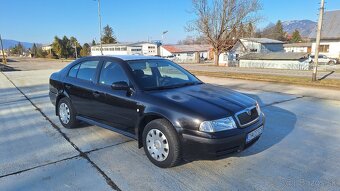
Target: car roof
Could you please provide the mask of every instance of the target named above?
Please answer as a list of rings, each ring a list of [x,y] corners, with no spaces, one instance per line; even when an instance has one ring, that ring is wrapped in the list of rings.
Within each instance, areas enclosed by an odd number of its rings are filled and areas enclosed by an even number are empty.
[[[153,59],[163,59],[163,58],[155,56],[150,56],[134,55],[107,55],[103,56],[100,57],[103,57],[116,58],[126,61],[138,60]]]

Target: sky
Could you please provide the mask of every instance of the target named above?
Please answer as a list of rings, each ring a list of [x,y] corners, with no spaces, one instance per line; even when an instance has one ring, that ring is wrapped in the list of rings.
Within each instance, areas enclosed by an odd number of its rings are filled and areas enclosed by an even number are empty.
[[[94,39],[99,39],[99,33],[97,9],[97,1],[91,0],[0,0],[0,33],[4,39],[10,39],[27,42],[44,43],[49,43],[53,41],[54,36],[75,36],[80,43],[90,42]],[[164,36],[164,43],[175,43],[189,35],[196,35],[186,31],[185,26],[196,17],[192,13],[192,0],[101,0],[102,26],[109,25],[111,26],[119,42],[131,42],[153,40],[161,40],[163,31],[169,31]],[[262,19],[256,26],[261,29],[270,23],[274,23],[279,19],[283,21],[307,19],[317,21],[318,9],[320,5],[320,0],[260,0],[263,8],[258,13]],[[340,10],[340,0],[326,0],[326,10]]]

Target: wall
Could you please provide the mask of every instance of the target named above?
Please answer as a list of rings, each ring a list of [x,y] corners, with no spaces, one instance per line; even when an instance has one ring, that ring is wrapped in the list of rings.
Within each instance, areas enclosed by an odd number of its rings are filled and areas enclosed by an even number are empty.
[[[161,46],[160,49],[160,56],[165,57],[170,56],[173,54]]]
[[[303,61],[295,60],[240,60],[239,65],[239,67],[252,68],[265,68],[284,69],[303,70],[309,70],[309,64],[308,60]]]
[[[298,52],[307,53],[308,51],[308,47],[286,47],[284,48],[285,52],[295,52],[300,53]]]
[[[336,41],[321,41],[320,45],[329,45],[329,51],[328,53],[324,52],[320,52],[320,54],[325,55],[328,57],[333,58],[340,58],[340,40]],[[316,44],[315,42],[313,43],[312,44],[312,54],[315,54],[315,50]]]

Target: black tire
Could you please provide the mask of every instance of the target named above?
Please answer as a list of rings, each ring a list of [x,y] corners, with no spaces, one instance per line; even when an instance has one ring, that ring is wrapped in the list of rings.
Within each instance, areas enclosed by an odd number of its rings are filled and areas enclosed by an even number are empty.
[[[76,121],[76,115],[75,110],[74,110],[72,105],[69,99],[65,97],[60,100],[59,99],[58,106],[58,114],[59,120],[64,127],[67,128],[75,128],[77,127],[79,123],[77,119]],[[69,121],[67,122],[65,122],[62,120],[60,106],[65,103],[69,110]]]
[[[172,167],[177,165],[181,162],[182,158],[181,155],[181,151],[182,151],[179,139],[176,131],[172,125],[171,123],[164,119],[157,119],[148,123],[144,129],[142,139],[143,137],[143,144],[144,150],[149,160],[154,164],[159,167],[163,168],[167,168]],[[153,128],[159,131],[164,135],[167,140],[168,148],[168,154],[164,161],[160,161],[154,159],[149,151],[147,144],[147,137],[149,132],[152,132]]]
[[[327,63],[332,66],[336,64],[335,63],[334,61],[331,61]]]

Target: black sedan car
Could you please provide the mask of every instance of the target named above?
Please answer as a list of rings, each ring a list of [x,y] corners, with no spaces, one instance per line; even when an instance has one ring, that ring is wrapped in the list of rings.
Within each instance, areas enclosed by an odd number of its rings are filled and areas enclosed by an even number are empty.
[[[140,148],[144,147],[145,153],[152,163],[163,168],[174,166],[180,162],[182,157],[191,156],[202,158],[220,156],[229,153],[243,150],[258,140],[264,129],[264,116],[257,102],[251,98],[232,90],[204,83],[184,69],[171,61],[157,57],[135,56],[98,56],[79,59],[70,64],[60,71],[52,74],[50,78],[50,100],[56,107],[55,111],[63,126],[67,128],[74,128],[81,121],[108,129],[136,139]]]

